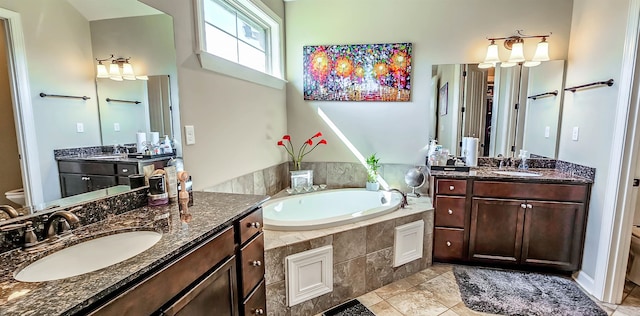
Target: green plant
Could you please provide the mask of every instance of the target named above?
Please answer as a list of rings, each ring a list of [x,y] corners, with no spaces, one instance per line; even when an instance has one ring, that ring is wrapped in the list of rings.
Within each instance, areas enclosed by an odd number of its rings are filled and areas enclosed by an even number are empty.
[[[367,177],[367,182],[373,183],[377,183],[378,169],[380,168],[379,161],[380,160],[376,155],[375,153],[374,153],[366,159],[368,176]]]

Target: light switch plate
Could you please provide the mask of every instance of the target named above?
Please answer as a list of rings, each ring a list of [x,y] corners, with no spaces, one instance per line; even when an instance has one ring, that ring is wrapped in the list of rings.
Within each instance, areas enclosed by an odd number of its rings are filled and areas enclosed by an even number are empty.
[[[114,123],[114,131],[119,132],[120,130],[120,124],[118,123]]]
[[[84,124],[79,122],[79,123],[76,124],[76,131],[79,133],[83,133],[84,131]]]
[[[549,138],[550,136],[550,126],[546,126],[545,129],[544,136],[545,138]]]
[[[185,129],[186,145],[191,145],[195,144],[195,133],[194,126],[190,125],[185,125]]]
[[[574,141],[578,141],[579,137],[579,127],[575,126],[574,128],[573,126],[572,136],[572,140]]]

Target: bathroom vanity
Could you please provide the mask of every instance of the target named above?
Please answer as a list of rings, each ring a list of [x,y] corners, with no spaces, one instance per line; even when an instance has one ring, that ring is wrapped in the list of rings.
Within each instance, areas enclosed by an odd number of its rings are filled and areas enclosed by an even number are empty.
[[[480,168],[471,172],[432,172],[431,178],[432,198],[435,207],[433,261],[448,261],[513,266],[571,272],[580,270],[583,249],[591,180],[564,174],[554,169],[537,169],[540,176],[532,177],[501,175],[494,172],[497,168]]]
[[[14,272],[45,254],[28,254],[20,250],[0,254],[0,259],[7,263],[0,277],[0,315],[21,315],[35,311],[39,314],[54,315],[149,315],[153,314],[174,315],[191,315],[203,309],[222,315],[266,315],[266,299],[264,281],[264,241],[262,229],[262,204],[268,196],[194,192],[194,205],[186,210],[175,204],[155,207],[143,207],[91,224],[75,229],[73,239],[85,240],[101,235],[134,230],[153,230],[162,233],[162,237],[155,245],[136,256],[103,269],[60,280],[33,283],[19,282],[10,277]]]
[[[171,157],[163,157],[146,159],[120,158],[109,156],[91,156],[89,157],[58,157],[57,160],[61,191],[62,198],[66,197],[92,191],[110,187],[117,185],[129,185],[128,175],[141,173],[143,167],[152,164],[157,168],[162,168]]]

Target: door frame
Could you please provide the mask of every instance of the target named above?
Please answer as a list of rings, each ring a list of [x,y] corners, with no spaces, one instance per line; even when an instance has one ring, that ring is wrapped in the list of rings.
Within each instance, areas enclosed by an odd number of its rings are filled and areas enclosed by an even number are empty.
[[[25,197],[28,205],[36,206],[42,204],[44,200],[36,135],[36,126],[34,118],[28,72],[27,57],[20,13],[0,8],[0,19],[5,21],[7,32],[7,47],[12,99],[17,139]]]

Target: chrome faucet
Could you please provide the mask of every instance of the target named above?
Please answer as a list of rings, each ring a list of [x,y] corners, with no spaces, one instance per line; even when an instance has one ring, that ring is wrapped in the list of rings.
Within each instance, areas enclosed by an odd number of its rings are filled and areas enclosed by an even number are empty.
[[[510,158],[505,158],[500,160],[499,169],[503,169],[505,168],[512,167],[513,166],[513,162],[512,158],[508,157]]]
[[[19,216],[20,215],[12,206],[8,205],[0,205],[0,211],[2,211],[6,213],[10,218],[15,218]]]
[[[401,208],[405,208],[408,205],[407,194],[400,190],[395,188],[391,188],[387,190],[387,192],[391,192],[395,191],[400,193],[402,197],[402,200],[400,206]]]
[[[0,232],[9,232],[17,229],[24,228],[24,239],[23,250],[27,250],[39,244],[38,240],[33,228],[33,223],[30,221],[26,221],[22,223],[4,225],[0,225]]]
[[[78,226],[80,219],[72,212],[79,209],[82,207],[77,207],[70,210],[63,210],[57,211],[51,214],[48,218],[44,228],[46,233],[46,239],[53,240],[57,237],[64,237],[70,235],[71,226]]]

